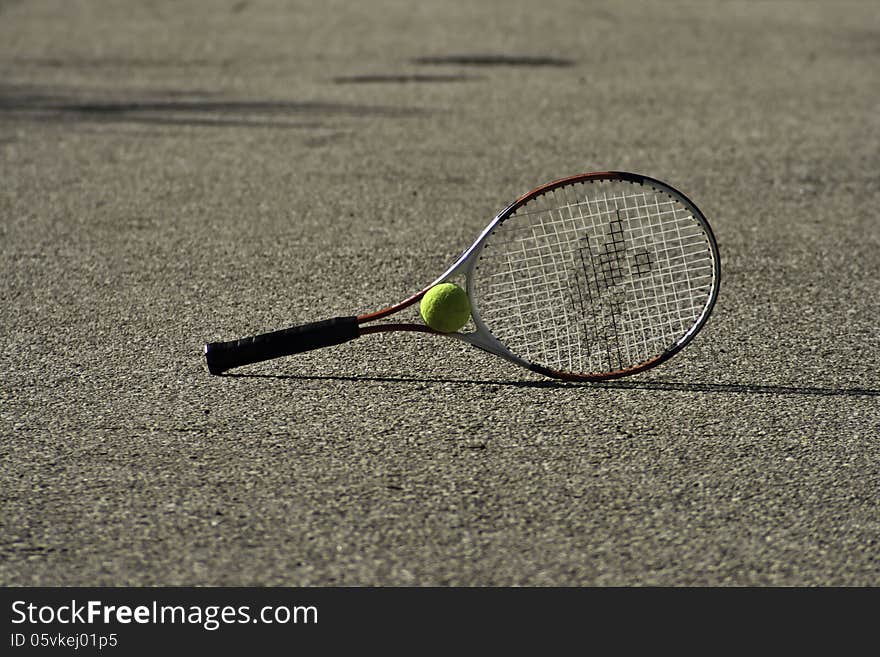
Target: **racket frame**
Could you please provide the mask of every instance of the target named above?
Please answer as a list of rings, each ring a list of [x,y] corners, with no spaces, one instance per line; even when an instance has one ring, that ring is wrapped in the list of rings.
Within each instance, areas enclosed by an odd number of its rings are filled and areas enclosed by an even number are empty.
[[[400,302],[375,312],[349,317],[340,317],[233,341],[209,343],[205,346],[205,354],[211,374],[220,374],[233,367],[345,342],[367,334],[396,331],[414,331],[450,337],[467,343],[532,371],[554,378],[572,381],[598,381],[630,375],[657,365],[669,359],[689,343],[706,322],[716,302],[720,286],[720,257],[714,235],[708,222],[696,205],[683,194],[666,183],[643,175],[625,172],[609,171],[575,175],[549,182],[521,196],[494,217],[477,238],[443,273],[423,289]],[[701,226],[706,236],[713,258],[713,274],[710,295],[701,313],[686,332],[659,355],[631,366],[612,371],[584,373],[555,370],[527,360],[515,354],[497,338],[483,321],[478,307],[474,271],[485,244],[496,228],[531,200],[555,189],[575,184],[599,181],[620,181],[649,186],[678,200]],[[471,318],[476,330],[466,333],[458,332],[442,333],[423,324],[409,323],[381,323],[362,326],[396,313],[420,301],[431,288],[460,275],[465,276],[467,293],[471,301]]]

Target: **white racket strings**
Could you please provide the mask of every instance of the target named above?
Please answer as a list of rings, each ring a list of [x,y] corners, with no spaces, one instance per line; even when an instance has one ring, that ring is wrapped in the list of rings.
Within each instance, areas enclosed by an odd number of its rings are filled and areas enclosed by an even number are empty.
[[[475,301],[483,322],[513,353],[533,363],[559,371],[588,374],[628,369],[665,353],[693,330],[710,305],[715,277],[715,252],[702,222],[694,216],[694,211],[681,199],[663,190],[622,180],[596,180],[557,187],[528,201],[492,231],[476,264]]]

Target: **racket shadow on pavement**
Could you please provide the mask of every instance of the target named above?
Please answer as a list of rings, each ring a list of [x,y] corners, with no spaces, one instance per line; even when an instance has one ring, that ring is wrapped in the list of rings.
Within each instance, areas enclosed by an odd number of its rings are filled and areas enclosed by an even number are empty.
[[[411,377],[407,376],[370,376],[262,374],[228,373],[224,377],[248,379],[272,379],[284,381],[334,381],[360,383],[377,383],[426,384],[449,383],[465,385],[497,386],[527,388],[568,388],[688,392],[695,393],[724,394],[795,395],[818,396],[870,397],[880,396],[880,389],[854,388],[814,387],[790,385],[769,385],[726,383],[689,383],[678,381],[610,381],[583,383],[549,380],[507,380]]]

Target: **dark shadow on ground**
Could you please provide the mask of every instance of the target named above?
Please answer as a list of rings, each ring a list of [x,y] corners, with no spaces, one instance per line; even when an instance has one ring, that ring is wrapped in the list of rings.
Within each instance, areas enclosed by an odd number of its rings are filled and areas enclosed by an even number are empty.
[[[366,75],[338,76],[332,79],[335,84],[379,84],[388,83],[392,84],[427,83],[440,83],[471,82],[485,79],[485,77],[463,74],[370,74]]]
[[[789,395],[863,397],[880,396],[880,390],[861,388],[836,388],[797,386],[742,384],[689,383],[677,381],[608,381],[579,383],[551,380],[502,380],[482,379],[432,378],[400,376],[390,377],[386,376],[296,375],[282,375],[229,373],[222,376],[233,378],[254,378],[298,381],[326,381],[423,383],[427,384],[450,383],[469,385],[502,386],[529,388],[597,388],[624,390],[667,391],[695,393],[754,394],[784,396]]]
[[[568,59],[546,56],[533,56],[490,54],[452,54],[454,55],[426,56],[413,59],[413,63],[421,65],[452,65],[482,67],[549,67],[564,68],[574,66],[576,62]]]
[[[304,128],[322,127],[321,119],[362,117],[403,118],[428,114],[426,109],[331,102],[249,99],[225,99],[199,92],[162,93],[160,98],[140,92],[91,92],[84,94],[73,89],[0,84],[0,116],[43,122],[85,122],[155,124],[192,126],[221,126]]]

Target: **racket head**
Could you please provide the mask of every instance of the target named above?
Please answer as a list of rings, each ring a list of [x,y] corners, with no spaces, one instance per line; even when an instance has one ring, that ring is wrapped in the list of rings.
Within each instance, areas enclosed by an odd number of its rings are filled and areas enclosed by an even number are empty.
[[[624,172],[587,173],[553,181],[522,196],[498,215],[479,238],[442,279],[464,270],[476,332],[455,336],[546,376],[569,380],[604,380],[633,374],[665,362],[687,345],[705,324],[716,302],[720,285],[720,258],[715,237],[705,216],[689,198],[666,183],[643,175]]]

